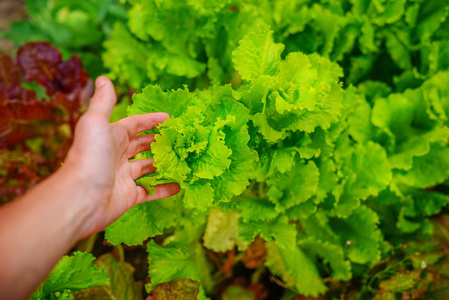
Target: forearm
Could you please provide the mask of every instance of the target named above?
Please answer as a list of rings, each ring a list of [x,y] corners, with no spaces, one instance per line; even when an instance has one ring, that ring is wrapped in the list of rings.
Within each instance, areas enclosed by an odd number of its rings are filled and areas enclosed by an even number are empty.
[[[81,178],[75,174],[73,170],[68,167],[62,167],[60,170],[22,197],[0,208],[0,299],[25,299],[45,278],[60,258],[67,253],[81,236],[84,222],[92,211]],[[17,282],[21,283],[21,288],[17,289]]]
[[[116,101],[113,85],[107,78],[101,77],[96,80],[97,89],[89,105],[89,110],[78,120],[73,144],[66,158],[66,165],[24,196],[0,208],[0,299],[25,299],[45,278],[57,262],[78,240],[103,229],[116,220],[134,205],[141,203],[171,196],[179,192],[179,184],[167,184],[156,186],[153,194],[149,196],[145,189],[135,184],[136,178],[156,172],[151,159],[128,161],[138,153],[150,150],[150,146],[154,139],[154,135],[137,135],[142,132],[153,129],[169,117],[166,113],[144,114],[125,118],[113,124],[109,123],[110,116]]]

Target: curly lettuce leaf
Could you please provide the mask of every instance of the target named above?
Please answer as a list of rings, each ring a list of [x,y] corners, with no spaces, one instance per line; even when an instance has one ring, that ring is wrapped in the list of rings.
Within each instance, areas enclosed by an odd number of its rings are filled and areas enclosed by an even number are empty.
[[[161,284],[182,279],[191,279],[201,283],[202,281],[200,273],[203,266],[200,260],[194,258],[195,253],[184,244],[176,242],[171,243],[166,246],[159,246],[154,241],[150,241],[147,246],[149,263],[149,275],[151,278],[150,290]],[[207,299],[203,286],[201,284],[199,292],[198,299],[202,300]]]
[[[258,47],[265,47],[276,57],[267,72],[259,72],[243,78],[255,81],[243,88],[241,101],[251,110],[253,122],[258,130],[270,144],[286,138],[290,132],[303,131],[311,134],[318,126],[325,130],[329,129],[332,123],[336,123],[341,115],[343,91],[337,80],[342,76],[342,71],[339,67],[328,60],[317,55],[306,55],[299,53],[290,53],[284,61],[277,59],[279,55],[268,46],[259,42]],[[234,51],[234,61],[246,61],[248,57],[246,50],[247,44],[252,44],[256,34],[248,34],[241,42],[239,47]],[[270,37],[271,33],[266,27],[262,27],[257,34],[265,36],[264,41],[268,38],[268,42],[274,45]],[[250,56],[252,62],[258,64],[258,59],[264,60],[265,55],[257,52],[254,56]],[[236,63],[236,68],[241,72],[243,67]]]
[[[224,212],[218,209],[213,209],[208,218],[207,226],[203,238],[205,247],[216,252],[224,252],[232,250],[237,245],[240,250],[245,249],[248,244],[243,242],[239,237],[237,228],[238,224],[237,222],[240,216],[238,213],[230,211]]]
[[[326,241],[344,248],[346,257],[352,262],[362,264],[372,264],[376,262],[380,259],[380,244],[384,237],[378,227],[379,219],[378,215],[363,204],[352,211],[352,212],[347,218],[334,217],[330,217],[320,212],[309,218],[300,221],[307,235],[313,237],[318,240]]]
[[[236,70],[238,70],[243,80],[251,80],[263,75],[275,75],[278,71],[278,67],[281,61],[281,54],[284,49],[284,44],[277,44],[273,42],[272,32],[267,25],[261,25],[255,32],[249,34],[239,42],[239,46],[233,53],[233,60]]]
[[[248,147],[249,137],[247,123],[249,118],[248,109],[235,100],[233,91],[230,86],[219,87],[195,94],[189,93],[187,89],[181,89],[164,92],[158,87],[148,86],[142,93],[134,96],[134,103],[129,109],[129,114],[136,114],[162,111],[171,114],[172,118],[165,121],[159,128],[159,133],[156,137],[156,142],[152,144],[151,152],[144,155],[154,158],[154,165],[158,171],[157,179],[178,182],[184,191],[183,198],[185,207],[196,212],[204,212],[210,207],[224,201],[228,201],[234,196],[242,193],[249,184],[250,172],[258,155]]]
[[[110,286],[97,286],[79,291],[75,293],[74,292],[76,299],[94,300],[99,299],[105,300],[122,299],[129,299],[142,300],[142,289],[143,285],[142,282],[137,281],[134,279],[135,269],[132,265],[124,261],[118,261],[111,253],[107,253],[100,256],[96,259],[95,264],[98,267],[104,268],[111,281]]]
[[[201,107],[201,103],[187,88],[174,91],[167,93],[162,90],[159,86],[153,86],[151,85],[144,88],[141,93],[135,94],[133,96],[133,104],[128,109],[128,115],[141,114],[155,112],[164,112],[169,114],[171,118],[177,118],[184,114],[190,106]]]
[[[147,238],[162,234],[164,229],[169,228],[177,224],[176,219],[180,217],[180,214],[172,207],[177,204],[176,197],[156,201],[146,202],[133,207],[117,220],[106,228],[105,233],[105,239],[109,242],[116,245],[123,243],[130,246],[142,244]]]
[[[281,216],[269,221],[254,221],[246,222],[239,218],[238,225],[238,230],[239,236],[243,241],[248,243],[252,242],[257,235],[268,241],[275,239],[276,243],[279,247],[287,249],[291,249],[295,245],[296,241],[296,235],[297,233],[294,224],[289,224],[287,216]]]
[[[117,23],[114,27],[111,33],[111,38],[104,43],[105,51],[102,56],[105,67],[111,70],[109,77],[112,79],[117,79],[122,83],[128,83],[131,87],[136,89],[141,87],[148,81],[146,75],[148,71],[146,67],[147,65],[147,60],[150,54],[147,46],[142,43],[131,35],[123,25]]]
[[[64,294],[71,299],[69,295],[70,291],[76,291],[99,285],[109,285],[110,281],[104,269],[100,270],[95,267],[92,263],[96,258],[91,254],[79,252],[75,252],[73,256],[65,256],[60,260],[44,283],[40,286],[38,290],[32,297],[32,299],[46,299],[57,295]]]
[[[282,174],[276,174],[266,181],[268,186],[267,197],[274,202],[277,210],[282,211],[296,205],[304,202],[316,194],[319,178],[319,171],[316,165],[311,160],[306,164],[299,161],[289,163],[294,165],[289,172]]]
[[[233,198],[232,202],[221,203],[220,205],[223,210],[228,211],[228,210],[240,213],[241,218],[243,222],[248,223],[252,221],[266,221],[271,220],[275,218],[280,214],[275,208],[275,206],[270,200],[251,197],[246,197],[245,195],[241,195]]]
[[[431,144],[429,151],[425,156],[415,157],[414,156],[411,169],[407,171],[399,171],[395,173],[397,181],[408,186],[422,188],[430,188],[442,183],[449,178],[449,148],[436,144]]]
[[[435,75],[423,83],[419,88],[407,90],[403,93],[392,94],[385,98],[376,99],[372,112],[372,123],[381,130],[378,139],[383,141],[386,145],[389,162],[394,170],[394,178],[402,184],[415,187],[426,188],[436,185],[445,181],[448,176],[446,159],[447,155],[446,145],[449,139],[449,128],[447,127],[448,95],[445,83],[448,78],[449,73],[442,72]]]
[[[267,257],[265,264],[271,272],[281,277],[288,287],[295,290],[299,293],[305,296],[311,296],[315,297],[326,292],[327,288],[323,282],[317,267],[314,262],[301,248],[296,245],[293,246],[293,249],[283,249],[279,247],[273,242],[266,243],[267,253]]]
[[[360,200],[365,200],[370,196],[375,196],[381,191],[386,188],[392,180],[393,176],[385,151],[380,145],[370,141],[365,145],[360,144],[352,145],[348,138],[343,135],[335,150],[335,161],[338,169],[337,173],[341,179],[337,189],[334,189],[333,194],[336,198],[333,213],[341,217],[347,216],[360,205]]]
[[[304,239],[299,240],[298,243],[301,247],[309,252],[322,259],[323,264],[329,264],[332,271],[329,275],[334,279],[346,281],[350,280],[352,276],[351,267],[350,261],[345,259],[343,247],[330,243],[331,242],[317,240],[313,237],[309,237]]]

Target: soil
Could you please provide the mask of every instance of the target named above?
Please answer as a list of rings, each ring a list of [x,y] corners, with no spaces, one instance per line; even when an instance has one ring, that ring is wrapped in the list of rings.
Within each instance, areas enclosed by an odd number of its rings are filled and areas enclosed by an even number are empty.
[[[14,21],[23,20],[27,18],[24,2],[19,0],[0,0],[0,31],[8,30]],[[4,39],[0,39],[0,54],[12,54],[13,47],[13,43]]]

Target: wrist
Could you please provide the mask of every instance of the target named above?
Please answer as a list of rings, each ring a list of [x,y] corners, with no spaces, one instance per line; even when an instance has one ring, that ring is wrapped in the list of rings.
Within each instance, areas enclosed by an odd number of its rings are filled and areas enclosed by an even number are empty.
[[[70,163],[65,163],[60,169],[51,176],[46,184],[53,190],[51,199],[56,199],[59,203],[53,207],[58,207],[60,213],[64,219],[61,223],[67,227],[67,231],[73,244],[87,236],[89,222],[94,214],[96,200],[91,196],[95,194],[90,185],[88,180],[83,174],[82,169],[75,165]]]
[[[68,189],[74,189],[74,193],[73,198],[77,199],[76,207],[72,208],[77,212],[78,217],[75,224],[78,229],[77,234],[78,239],[85,238],[103,229],[101,221],[104,217],[105,211],[109,202],[108,200],[112,194],[112,186],[107,182],[102,181],[92,173],[92,166],[83,166],[82,162],[71,159],[69,155],[63,167],[60,168],[61,174],[62,177],[67,178],[67,185]]]

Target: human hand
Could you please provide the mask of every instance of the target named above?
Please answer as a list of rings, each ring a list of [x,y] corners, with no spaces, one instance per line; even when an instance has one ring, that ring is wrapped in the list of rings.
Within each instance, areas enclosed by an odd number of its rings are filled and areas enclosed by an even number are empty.
[[[78,176],[81,187],[74,187],[83,189],[85,194],[84,201],[88,201],[89,215],[80,233],[81,238],[102,230],[117,219],[134,205],[148,201],[159,199],[174,195],[179,192],[179,185],[175,183],[165,184],[156,186],[154,194],[150,196],[144,188],[135,184],[134,180],[142,176],[155,172],[152,159],[128,160],[140,152],[150,150],[150,145],[154,140],[154,135],[136,135],[141,132],[152,129],[169,117],[166,113],[156,113],[137,115],[126,118],[112,124],[109,123],[111,113],[116,102],[116,98],[112,82],[104,76],[96,79],[96,91],[90,102],[87,112],[80,119],[75,129],[74,142],[69,152],[63,168],[69,169]]]

